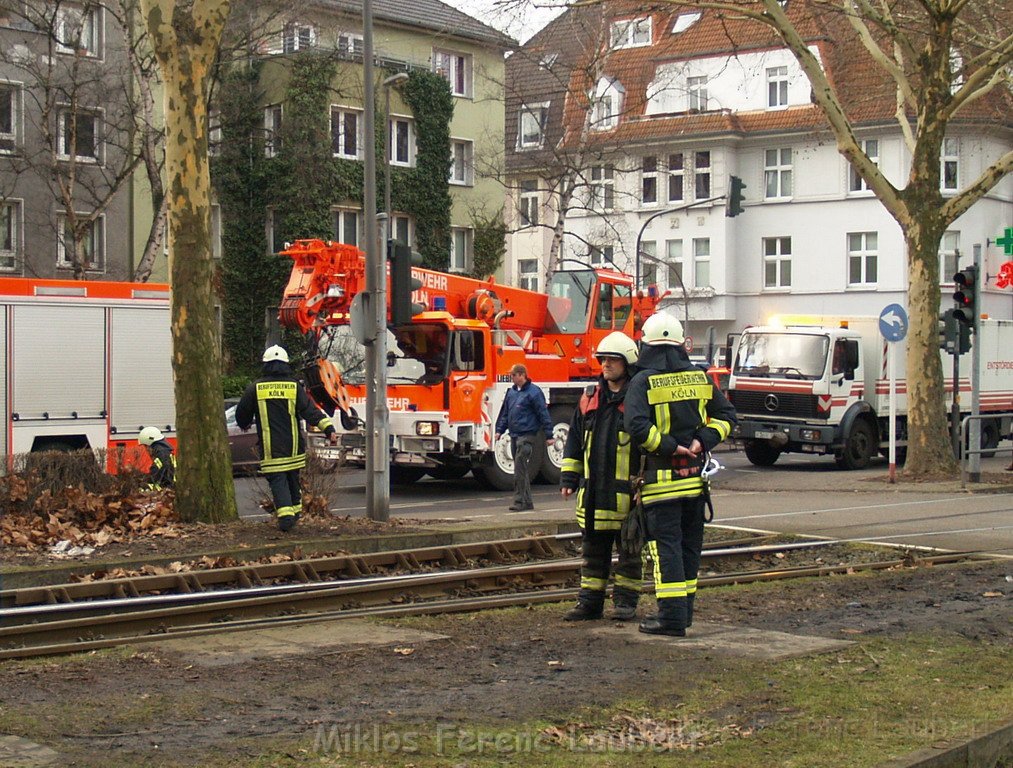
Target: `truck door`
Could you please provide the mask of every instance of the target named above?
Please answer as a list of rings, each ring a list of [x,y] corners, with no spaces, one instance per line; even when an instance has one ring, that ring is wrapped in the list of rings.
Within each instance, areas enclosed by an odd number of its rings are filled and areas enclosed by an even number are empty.
[[[845,339],[836,339],[832,350],[829,393],[833,401],[846,406],[849,398],[855,381],[858,362],[858,341]]]
[[[453,332],[450,353],[450,402],[449,417],[452,422],[461,422],[482,423],[482,402],[490,368],[486,360],[486,354],[489,347],[488,333],[481,330],[464,329]]]

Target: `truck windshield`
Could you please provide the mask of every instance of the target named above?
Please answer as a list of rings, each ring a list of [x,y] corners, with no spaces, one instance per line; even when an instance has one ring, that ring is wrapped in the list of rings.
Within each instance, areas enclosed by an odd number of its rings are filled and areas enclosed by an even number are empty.
[[[590,300],[597,277],[593,270],[569,270],[555,272],[550,281],[547,292],[549,296],[546,319],[546,333],[581,333],[587,330],[587,322]]]
[[[387,378],[390,383],[409,383],[432,384],[444,380],[447,371],[448,329],[442,325],[420,324],[413,324],[393,329],[393,341],[389,337],[388,367]]]
[[[738,376],[753,376],[791,378],[814,380],[820,379],[824,374],[829,346],[829,337],[820,335],[784,333],[746,333],[741,337],[732,374]]]

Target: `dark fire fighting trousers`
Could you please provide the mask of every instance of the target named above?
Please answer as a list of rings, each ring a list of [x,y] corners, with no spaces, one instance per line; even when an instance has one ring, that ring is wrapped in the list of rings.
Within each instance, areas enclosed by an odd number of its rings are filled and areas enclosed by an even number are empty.
[[[300,481],[300,469],[278,472],[265,473],[265,477],[270,487],[275,507],[276,515],[278,519],[299,514],[302,509],[302,503]]]
[[[659,621],[664,627],[684,629],[692,624],[693,610],[703,543],[705,500],[701,496],[663,502],[646,507],[647,539],[647,550],[653,562],[653,571]]]
[[[599,610],[604,604],[608,579],[612,568],[612,552],[619,539],[620,531],[616,530],[599,531],[592,530],[582,532],[582,552],[581,583],[577,602]],[[642,586],[642,562],[640,557],[630,557],[619,547],[619,558],[614,573],[615,584],[613,594],[614,603],[618,606],[636,606]]]

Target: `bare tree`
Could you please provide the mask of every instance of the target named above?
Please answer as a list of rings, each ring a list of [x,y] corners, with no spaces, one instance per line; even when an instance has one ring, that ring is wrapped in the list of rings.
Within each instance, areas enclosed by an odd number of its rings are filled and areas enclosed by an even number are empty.
[[[217,522],[237,517],[225,428],[221,413],[221,353],[214,308],[208,149],[207,92],[229,8],[229,0],[140,0],[143,17],[160,69],[164,86],[165,152],[169,202],[169,265],[173,290],[172,306],[173,362],[179,442],[179,462],[176,491],[176,507],[184,519]]]

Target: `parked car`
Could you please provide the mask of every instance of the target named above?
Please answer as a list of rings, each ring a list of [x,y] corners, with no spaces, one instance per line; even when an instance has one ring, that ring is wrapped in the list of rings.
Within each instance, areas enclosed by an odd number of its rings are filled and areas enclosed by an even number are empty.
[[[251,426],[249,430],[244,432],[237,426],[235,415],[238,398],[226,398],[225,403],[225,417],[227,432],[231,453],[233,471],[254,471],[259,467],[260,457],[257,448],[257,432],[255,426]]]

